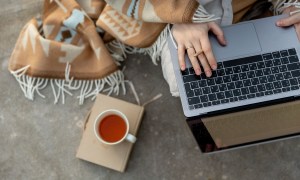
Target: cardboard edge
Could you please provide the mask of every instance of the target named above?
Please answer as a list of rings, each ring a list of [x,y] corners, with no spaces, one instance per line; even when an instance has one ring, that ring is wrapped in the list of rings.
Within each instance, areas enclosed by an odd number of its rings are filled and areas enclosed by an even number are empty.
[[[76,151],[76,156],[75,157],[79,159],[82,159],[80,158],[79,158],[78,154],[78,150],[80,146],[82,138],[83,138],[85,129],[86,129],[86,126],[89,120],[89,118],[91,114],[92,109],[91,111],[90,109],[90,111],[88,111],[87,115],[85,117],[84,124],[82,129],[82,133],[79,145]]]
[[[83,128],[83,132],[86,128],[86,126],[89,120],[89,118],[91,114],[91,110],[90,110],[85,117],[84,125]]]

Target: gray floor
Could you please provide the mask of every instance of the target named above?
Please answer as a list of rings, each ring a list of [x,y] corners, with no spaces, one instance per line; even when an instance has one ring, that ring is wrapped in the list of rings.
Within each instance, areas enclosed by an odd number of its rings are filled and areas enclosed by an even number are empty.
[[[154,66],[148,57],[140,55],[130,56],[126,62],[126,77],[134,83],[142,102],[146,101],[159,93],[163,94],[162,98],[146,107],[146,112],[138,136],[138,140],[131,155],[126,172],[122,174],[75,158],[75,154],[82,134],[82,120],[94,102],[88,101],[80,107],[74,98],[67,98],[66,105],[54,105],[52,100],[38,98],[33,102],[25,99],[16,81],[9,73],[7,69],[8,60],[22,26],[33,16],[41,10],[42,1],[32,0],[1,1],[0,20],[0,60],[1,64],[0,81],[0,179],[6,180],[29,179],[112,179],[120,180],[125,179],[131,180],[136,179],[231,179],[300,179],[300,155],[300,142],[299,138],[211,155],[203,155],[199,150],[195,141],[191,135],[189,129],[185,128],[185,123],[179,99],[170,97],[167,85],[163,79],[160,66]],[[118,97],[131,102],[135,102],[133,94],[129,91],[127,95]],[[51,97],[49,89],[44,92]]]

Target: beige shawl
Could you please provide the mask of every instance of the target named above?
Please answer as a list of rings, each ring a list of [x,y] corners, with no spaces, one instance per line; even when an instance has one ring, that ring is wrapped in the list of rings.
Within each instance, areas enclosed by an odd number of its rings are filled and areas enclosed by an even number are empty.
[[[44,97],[41,90],[50,84],[52,88],[55,102],[56,104],[60,98],[64,104],[65,94],[72,95],[74,90],[79,89],[81,94],[78,97],[80,104],[88,97],[94,98],[99,92],[118,93],[120,88],[124,90],[124,75],[118,68],[115,60],[122,60],[122,56],[115,54],[108,44],[104,44],[112,39],[116,39],[128,45],[136,47],[149,47],[158,42],[159,37],[165,28],[167,23],[180,23],[203,22],[210,20],[214,17],[210,15],[194,0],[108,0],[107,3],[103,0],[64,0],[45,0],[44,5],[44,10],[40,18],[34,18],[27,23],[22,30],[17,41],[9,62],[9,70],[18,82],[25,96],[33,101],[35,94]]]

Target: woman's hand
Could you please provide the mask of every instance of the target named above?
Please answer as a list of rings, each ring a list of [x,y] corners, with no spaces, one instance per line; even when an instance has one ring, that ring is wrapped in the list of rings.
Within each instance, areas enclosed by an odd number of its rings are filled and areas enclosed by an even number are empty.
[[[186,67],[184,57],[186,51],[196,74],[199,75],[203,72],[201,72],[200,63],[205,71],[206,76],[210,77],[212,73],[210,69],[217,70],[217,63],[212,51],[210,43],[208,36],[208,31],[212,31],[216,36],[221,45],[226,45],[226,43],[222,29],[214,22],[207,22],[209,23],[189,24],[175,24],[172,29],[174,38],[176,40],[178,47],[178,53],[179,63],[181,70],[185,70]]]
[[[288,17],[278,20],[276,23],[277,26],[284,27],[294,25],[295,27],[299,42],[300,40],[300,12],[293,14]],[[287,7],[283,12],[285,14],[289,14],[289,13],[300,9],[298,9],[293,6],[289,6],[291,7]]]

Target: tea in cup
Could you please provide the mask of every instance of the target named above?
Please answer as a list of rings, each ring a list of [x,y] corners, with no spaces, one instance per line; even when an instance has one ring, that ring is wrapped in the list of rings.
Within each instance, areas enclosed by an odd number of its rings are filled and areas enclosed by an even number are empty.
[[[130,134],[129,133],[129,123],[127,118],[123,113],[119,111],[114,109],[110,109],[103,112],[98,115],[95,121],[94,126],[94,132],[96,136],[99,141],[105,144],[112,145],[118,144],[126,140],[132,143],[135,143],[136,139],[136,137]]]

